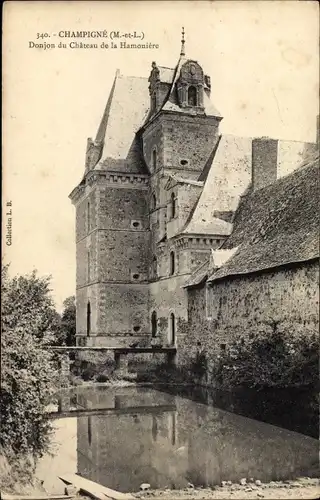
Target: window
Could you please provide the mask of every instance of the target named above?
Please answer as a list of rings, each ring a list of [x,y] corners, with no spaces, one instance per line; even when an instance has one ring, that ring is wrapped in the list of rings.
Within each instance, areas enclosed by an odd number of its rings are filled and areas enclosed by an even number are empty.
[[[151,197],[151,210],[155,210],[156,208],[156,196],[154,192]]]
[[[90,447],[92,443],[92,417],[90,416],[86,418],[88,418],[88,443]]]
[[[155,256],[153,256],[152,267],[152,277],[155,278],[157,277],[157,257]]]
[[[170,253],[170,275],[173,275],[175,272],[175,254],[172,250]]]
[[[151,317],[151,330],[152,338],[156,337],[157,331],[157,315],[156,311],[153,311]]]
[[[88,250],[87,255],[87,282],[90,282],[91,278],[90,270],[91,258],[91,254],[90,250]]]
[[[213,305],[212,288],[210,285],[206,285],[206,318],[209,320],[211,320],[213,315]]]
[[[142,227],[142,222],[138,220],[132,220],[131,223],[131,229],[141,229]]]
[[[183,166],[187,166],[189,164],[189,160],[185,159],[181,159],[180,162],[181,165]]]
[[[188,105],[191,106],[197,106],[197,90],[194,86],[190,86],[188,90]]]
[[[87,232],[90,232],[91,227],[90,214],[90,202],[88,202],[87,205]]]
[[[176,200],[175,195],[173,192],[171,195],[171,218],[174,218],[176,215]]]
[[[157,152],[155,148],[152,153],[152,167],[154,171],[156,170],[157,166]]]
[[[175,317],[174,313],[171,313],[169,317],[169,335],[168,342],[170,346],[176,345],[175,344],[175,333],[176,335],[175,328]]]
[[[90,301],[88,301],[87,306],[87,336],[90,336],[91,330],[91,308]]]

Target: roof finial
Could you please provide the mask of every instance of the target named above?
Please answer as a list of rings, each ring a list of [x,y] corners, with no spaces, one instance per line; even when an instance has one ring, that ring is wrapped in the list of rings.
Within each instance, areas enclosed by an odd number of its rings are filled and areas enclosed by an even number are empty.
[[[185,56],[185,37],[184,39],[185,34],[184,27],[182,27],[182,34],[181,45],[181,49],[180,56]]]

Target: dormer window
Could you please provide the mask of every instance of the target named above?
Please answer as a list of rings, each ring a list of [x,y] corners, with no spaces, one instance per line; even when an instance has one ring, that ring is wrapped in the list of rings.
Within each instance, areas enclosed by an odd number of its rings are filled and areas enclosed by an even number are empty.
[[[194,86],[190,86],[188,89],[188,105],[191,106],[197,106],[197,90]]]

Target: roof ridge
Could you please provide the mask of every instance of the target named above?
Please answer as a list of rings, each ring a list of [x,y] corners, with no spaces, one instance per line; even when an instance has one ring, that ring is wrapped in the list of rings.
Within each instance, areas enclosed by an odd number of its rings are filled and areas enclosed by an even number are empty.
[[[204,167],[197,180],[205,182],[207,180],[208,174],[210,170],[220,143],[223,134],[219,134],[218,139],[215,145],[214,146],[212,151]]]
[[[106,106],[99,125],[95,140],[95,142],[100,142],[104,141],[108,122],[110,109],[115,89],[117,78],[121,77],[120,76],[117,70],[115,76],[107,102]]]

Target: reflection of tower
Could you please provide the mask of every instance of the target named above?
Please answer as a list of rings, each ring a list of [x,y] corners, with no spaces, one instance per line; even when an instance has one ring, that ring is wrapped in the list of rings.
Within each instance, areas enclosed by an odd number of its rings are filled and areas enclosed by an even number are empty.
[[[78,473],[90,480],[119,491],[132,491],[138,490],[141,483],[146,482],[163,487],[168,484],[168,467],[170,454],[176,442],[177,433],[176,428],[177,422],[174,397],[169,397],[165,394],[160,393],[156,395],[152,392],[130,388],[123,388],[116,391],[81,391],[83,396],[79,401],[86,412],[86,416],[78,416]],[[92,407],[92,415],[88,415],[87,410]]]
[[[152,416],[152,435],[153,441],[157,441],[158,431],[158,427],[157,418],[156,416]]]
[[[177,411],[173,411],[168,414],[168,423],[169,437],[172,445],[175,446],[177,442]]]

